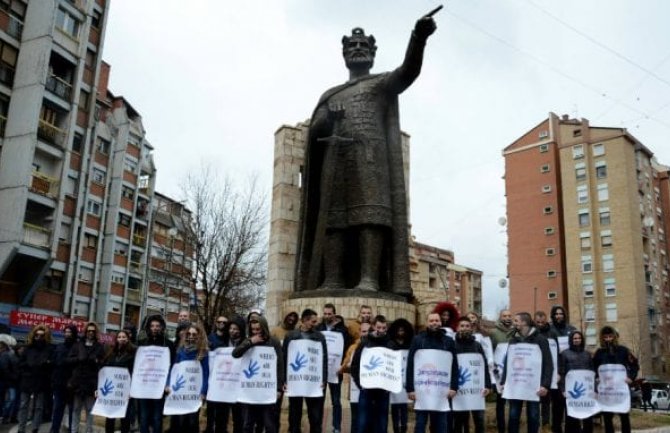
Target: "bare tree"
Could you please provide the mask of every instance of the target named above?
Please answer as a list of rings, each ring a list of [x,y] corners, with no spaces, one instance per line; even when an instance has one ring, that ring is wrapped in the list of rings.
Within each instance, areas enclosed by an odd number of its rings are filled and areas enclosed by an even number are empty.
[[[267,254],[265,230],[267,220],[266,197],[259,189],[256,178],[252,177],[244,189],[228,178],[220,179],[212,167],[205,165],[195,172],[188,175],[182,185],[182,191],[188,207],[193,213],[191,222],[194,250],[196,314],[208,331],[218,315],[244,314],[253,308],[260,306],[264,299]]]

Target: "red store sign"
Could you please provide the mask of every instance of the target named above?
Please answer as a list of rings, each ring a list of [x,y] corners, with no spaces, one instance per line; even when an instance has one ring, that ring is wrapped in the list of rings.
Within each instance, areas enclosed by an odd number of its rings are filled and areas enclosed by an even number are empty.
[[[81,320],[58,316],[12,310],[10,313],[10,326],[31,328],[37,325],[42,324],[46,326],[53,332],[63,332],[67,326],[73,325],[77,328],[79,335],[83,335],[84,330],[87,322]],[[112,335],[108,334],[99,333],[99,340],[104,343],[108,343],[113,341]]]

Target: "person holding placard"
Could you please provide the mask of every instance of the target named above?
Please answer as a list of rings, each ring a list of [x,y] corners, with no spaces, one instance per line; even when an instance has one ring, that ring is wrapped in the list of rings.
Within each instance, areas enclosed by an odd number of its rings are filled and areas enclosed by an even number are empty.
[[[238,346],[233,350],[232,355],[235,358],[240,358],[251,349],[255,347],[269,347],[273,349],[276,356],[274,368],[276,372],[276,394],[275,399],[281,398],[281,391],[284,381],[284,373],[283,358],[280,344],[278,340],[270,335],[269,327],[265,318],[260,316],[256,319],[252,319],[248,326],[248,337]],[[253,433],[255,424],[259,426],[267,433],[277,433],[279,430],[279,426],[276,413],[279,402],[275,400],[275,403],[269,404],[244,404],[243,410],[244,418],[243,429],[244,433]],[[252,360],[242,373],[247,376],[252,376],[258,374],[261,367]]]
[[[494,328],[490,334],[495,358],[496,351],[505,350],[509,342],[514,331],[513,326],[513,316],[511,311],[507,309],[502,309],[499,314],[499,318]],[[502,393],[495,389],[496,397],[496,425],[498,433],[506,433],[506,421],[505,412],[506,400],[502,397]],[[495,365],[493,370],[496,382],[498,383],[503,372],[502,365]],[[497,349],[500,344],[501,349]]]
[[[403,354],[404,362],[403,368],[406,372],[406,363],[408,352],[414,337],[414,329],[411,323],[402,317],[394,320],[389,328],[390,348],[394,350],[399,351]],[[405,375],[403,375],[403,390],[399,393],[391,393],[390,397],[391,405],[391,414],[393,433],[407,433],[408,409],[408,400],[407,393],[404,389],[405,382]]]
[[[439,313],[430,313],[427,318],[427,326],[426,330],[418,334],[413,340],[409,350],[406,373],[406,389],[409,399],[415,402],[415,433],[425,433],[429,418],[432,432],[447,432],[449,404],[447,400],[456,395],[458,388],[458,362],[455,355],[455,344],[453,339],[447,336],[441,328],[442,324]],[[422,383],[416,382],[418,377]]]
[[[566,398],[565,379],[569,371],[578,370],[593,370],[593,362],[591,353],[585,349],[585,340],[583,334],[579,331],[573,331],[569,336],[569,347],[559,355],[559,389]],[[593,422],[591,416],[582,420],[572,417],[566,414],[565,431],[572,433],[592,433],[593,429]],[[567,390],[577,395],[583,393],[582,387],[572,390]]]
[[[121,330],[116,333],[114,345],[110,347],[103,361],[104,367],[118,367],[127,369],[130,374],[132,374],[136,348],[130,341],[131,336],[126,330]],[[121,433],[127,433],[130,431],[131,419],[130,417],[132,400],[128,405],[125,418],[121,418]],[[105,433],[114,433],[115,429],[115,418],[105,418]],[[95,397],[99,398],[99,391],[96,389]]]
[[[138,403],[140,419],[140,433],[150,433],[150,428],[153,433],[162,433],[163,415],[163,408],[165,400],[163,395],[162,399],[144,398],[138,399]],[[140,341],[139,346],[151,346],[164,347],[168,349],[170,358],[170,366],[174,359],[174,345],[165,334],[166,325],[165,321],[161,315],[150,315],[146,320],[144,329],[146,336]],[[167,389],[167,381],[163,386]]]
[[[459,366],[459,391],[452,401],[452,407],[454,411],[454,427],[455,433],[469,433],[469,419],[472,414],[475,433],[485,433],[485,397],[490,393],[491,383],[486,354],[481,344],[476,341],[472,331],[472,325],[469,317],[460,317],[458,324],[455,342],[455,351]],[[484,409],[480,408],[467,410],[469,405],[471,407],[480,403]],[[456,401],[461,398],[465,401],[463,405],[457,405]]]
[[[561,394],[557,386],[557,381],[552,380],[552,387],[556,385],[556,388],[552,388],[547,395],[541,398],[540,402],[541,422],[541,426],[543,430],[548,429],[550,424],[552,433],[560,433],[562,429],[563,409],[565,403],[565,399],[561,398]],[[552,355],[552,360],[554,364],[554,371],[557,375],[558,367],[558,335],[549,323],[547,315],[544,311],[536,311],[534,315],[534,321],[539,333],[546,338],[550,346],[550,350]]]
[[[339,371],[340,374],[345,373],[351,374],[351,365],[354,353],[358,347],[368,336],[371,325],[369,322],[362,322],[360,325],[359,332],[360,338],[350,345],[344,357]],[[360,390],[351,377],[349,377],[349,396],[351,417],[351,422],[350,433],[358,433],[358,406]]]
[[[176,353],[175,365],[184,362],[193,361],[197,361],[200,365],[202,373],[202,383],[200,389],[200,397],[201,401],[205,400],[207,393],[209,370],[209,363],[208,342],[205,330],[200,324],[190,324],[184,329],[183,336]],[[194,412],[181,415],[172,415],[171,424],[172,433],[199,433],[199,409]],[[168,395],[172,392],[172,388],[168,388]],[[184,386],[190,385],[185,382]]]
[[[334,353],[330,349],[334,346],[330,346],[328,353],[331,358],[336,355],[340,355],[336,365],[330,365],[334,369],[341,363],[341,359],[350,344],[350,337],[347,327],[336,318],[336,306],[331,303],[326,303],[323,308],[322,322],[317,326],[317,330],[321,332],[334,332],[340,334],[342,341],[340,353]],[[332,416],[332,423],[333,433],[340,433],[341,427],[342,410],[341,401],[341,387],[343,376],[337,373],[337,382],[328,381],[328,385],[333,409]],[[327,345],[331,343],[325,333]]]
[[[321,433],[321,427],[323,415],[324,393],[327,381],[328,364],[327,348],[325,338],[316,328],[318,315],[314,310],[307,308],[301,313],[301,320],[299,328],[288,333],[283,343],[283,363],[286,369],[286,385],[284,390],[289,396],[289,433],[301,433],[301,428],[303,400],[306,404],[310,428],[310,433]]]
[[[229,338],[228,331],[228,325],[229,321],[227,317],[221,315],[216,318],[212,331],[208,337],[209,350],[214,351],[220,347],[224,347],[227,343]],[[218,414],[219,423],[223,423],[222,417],[223,413],[221,406],[223,403],[211,401],[208,400],[206,404],[206,417],[207,421],[206,426],[205,433],[214,433]]]
[[[612,326],[604,326],[600,331],[600,347],[595,353],[593,359],[593,366],[599,381],[604,379],[599,376],[599,370],[601,366],[610,365],[622,365],[625,369],[626,374],[625,381],[628,385],[634,381],[638,374],[639,366],[628,348],[619,344],[617,331]],[[631,433],[630,416],[629,418],[630,404],[626,413],[619,413],[621,424],[621,433]],[[603,411],[605,433],[614,433],[613,420],[614,412]]]
[[[71,428],[71,432],[77,433],[79,429],[82,409],[84,409],[86,416],[86,433],[92,433],[93,429],[93,417],[91,411],[95,402],[95,393],[97,388],[98,372],[102,365],[105,355],[105,350],[103,344],[99,342],[98,337],[99,330],[97,324],[92,321],[86,324],[84,337],[78,342],[74,344],[70,352],[68,359],[73,366],[73,370],[69,384],[74,394],[74,402],[73,419]]]
[[[538,433],[540,421],[539,404],[540,398],[547,394],[550,389],[553,371],[553,364],[547,340],[541,336],[535,327],[530,314],[525,311],[514,316],[514,325],[515,331],[510,341],[502,377],[500,382],[503,389],[503,394],[509,401],[509,411],[508,428],[509,433],[519,433],[520,418],[524,402],[526,403],[526,409],[528,433]]]

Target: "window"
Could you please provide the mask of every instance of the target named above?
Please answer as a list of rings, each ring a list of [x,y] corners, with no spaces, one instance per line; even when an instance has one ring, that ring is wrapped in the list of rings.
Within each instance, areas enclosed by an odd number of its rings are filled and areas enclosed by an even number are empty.
[[[98,141],[97,148],[98,152],[105,155],[109,155],[111,146],[110,142],[101,138],[100,137]]]
[[[545,251],[545,255],[548,256],[554,256],[555,254],[555,249],[553,248],[546,248]]]
[[[18,56],[18,50],[10,45],[0,41],[0,82],[10,86],[13,84],[14,74]]]
[[[601,184],[597,185],[597,189],[598,201],[607,201],[609,198],[608,186],[605,182],[605,184]]]
[[[61,222],[61,228],[59,232],[59,241],[68,243],[67,242],[69,241],[71,234],[71,224],[63,222],[62,224]]]
[[[547,206],[543,208],[543,212],[545,215],[552,214],[553,212],[553,207],[551,206]]]
[[[127,158],[124,161],[124,170],[129,172],[134,173],[137,171],[137,167],[138,167],[137,163]]]
[[[594,322],[595,320],[595,309],[593,304],[586,304],[584,307],[584,318],[585,322]]]
[[[589,226],[589,211],[586,209],[580,209],[578,212],[578,222],[580,227],[584,227]]]
[[[125,284],[125,275],[121,273],[117,272],[112,272],[111,279],[113,283],[121,284]]]
[[[77,196],[78,180],[77,178],[68,175],[68,176],[65,181],[64,186],[64,190],[65,194],[70,196],[75,197]]]
[[[582,249],[590,249],[591,247],[591,236],[589,232],[584,232],[580,233],[580,244]]]
[[[81,153],[82,145],[83,141],[83,137],[82,135],[78,133],[74,133],[72,144],[72,151],[74,152]]]
[[[546,164],[544,165],[542,165],[540,169],[541,173],[546,173],[550,172],[550,165]]]
[[[552,189],[551,185],[544,185],[542,188],[542,193],[548,193],[552,191]]]
[[[591,279],[583,279],[582,282],[583,295],[585,298],[589,298],[594,296],[594,287],[593,280]]]
[[[82,89],[80,91],[78,108],[80,109],[78,110],[88,111],[89,107],[90,97],[90,93]]]
[[[556,271],[554,270],[550,270],[546,272],[547,278],[555,278],[556,276]]]
[[[79,32],[80,24],[78,20],[63,9],[58,8],[56,15],[56,26],[63,31],[74,38],[78,38]]]
[[[122,185],[122,196],[130,200],[133,200],[134,196],[134,192],[133,189],[128,187],[124,185],[123,187]]]
[[[604,247],[611,247],[612,245],[612,237],[611,230],[602,230],[600,234],[601,238],[601,246]]]
[[[131,217],[127,215],[120,213],[119,212],[119,216],[118,221],[119,225],[126,227],[130,227],[131,223]]]
[[[128,254],[128,245],[124,244],[120,242],[115,242],[114,251],[115,254],[125,256]]]
[[[592,154],[594,157],[599,156],[601,156],[605,154],[605,151],[604,144],[600,143],[601,144],[594,144],[592,147]]]
[[[604,281],[605,296],[608,297],[616,296],[616,289],[615,278],[605,278]]]
[[[610,224],[611,223],[610,214],[609,208],[601,208],[599,212],[599,217],[600,225],[605,226]]]
[[[587,203],[588,201],[588,186],[586,185],[581,185],[577,186],[577,203],[582,204]]]
[[[549,132],[547,130],[543,130],[539,132],[539,137],[540,139],[547,138],[549,136]]]
[[[96,55],[94,51],[88,50],[87,50],[85,58],[85,67],[92,70],[95,69]]]
[[[84,238],[84,246],[87,248],[96,248],[97,242],[97,236],[93,235],[94,234],[85,233]]]
[[[573,137],[579,137],[583,134],[582,133],[581,129],[576,129],[574,130],[573,131]]]
[[[598,179],[602,179],[607,177],[607,166],[605,161],[599,161],[595,163],[596,171],[596,176]]]
[[[579,144],[572,147],[573,160],[574,159],[579,159],[584,157],[584,154],[583,145]]]
[[[64,285],[64,272],[57,270],[50,269],[44,277],[44,287],[48,290],[62,292]]]
[[[91,17],[91,26],[96,29],[100,29],[100,25],[102,20],[102,17],[100,12],[94,10]]]
[[[586,345],[589,346],[596,346],[597,344],[598,339],[596,329],[592,324],[586,327],[585,335],[586,337]]]
[[[604,272],[612,272],[614,269],[614,256],[611,254],[604,254],[606,255],[602,255],[602,268]]]
[[[101,214],[101,204],[90,199],[87,203],[87,212],[96,216],[100,216]]]
[[[104,185],[105,181],[106,175],[105,171],[102,170],[94,167],[92,177],[93,182],[97,184]]]
[[[547,144],[543,144],[539,146],[539,149],[540,153],[544,153],[548,152],[549,148],[549,145]],[[544,138],[542,136],[542,133],[540,133],[540,138]]]
[[[607,303],[606,306],[606,321],[609,322],[616,322],[618,319],[617,308],[617,304],[615,303]]]
[[[581,256],[581,263],[582,273],[591,273],[592,271],[592,256],[590,255],[583,255],[585,256]]]
[[[587,176],[587,172],[586,165],[583,163],[577,163],[579,164],[575,164],[575,170],[576,180],[579,181],[585,180]]]
[[[545,235],[549,235],[554,234],[554,228],[552,227],[545,227],[544,231]]]
[[[547,295],[548,299],[553,300],[557,299],[558,297],[558,296],[557,292],[553,291],[549,291]]]

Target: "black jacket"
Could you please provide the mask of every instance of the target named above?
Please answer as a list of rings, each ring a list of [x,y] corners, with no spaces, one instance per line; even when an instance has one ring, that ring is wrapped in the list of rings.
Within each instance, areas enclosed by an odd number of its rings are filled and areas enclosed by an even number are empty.
[[[19,389],[23,392],[32,393],[43,392],[49,389],[51,374],[51,362],[53,346],[49,344],[40,345],[34,343],[25,347],[19,359],[20,382]]]
[[[19,381],[19,362],[18,358],[12,349],[8,348],[0,354],[0,380],[6,387],[11,388],[15,388]]]
[[[278,339],[271,336],[267,322],[265,318],[261,316],[258,320],[267,339],[262,342],[255,344],[254,345],[249,337],[244,339],[238,346],[233,349],[232,354],[233,358],[239,358],[243,356],[245,352],[253,347],[260,346],[273,348],[275,352],[277,360],[276,366],[277,384],[277,391],[281,391],[285,382],[285,369],[283,363],[284,359],[281,346]]]
[[[581,346],[576,346],[571,342],[572,338],[572,334],[571,333],[569,348],[559,354],[559,364],[558,368],[559,378],[559,387],[561,391],[565,391],[565,376],[572,370],[584,369],[589,370],[593,370],[593,362],[591,354],[585,350],[585,342],[583,338]]]
[[[433,349],[444,350],[452,353],[453,357],[451,372],[451,379],[450,390],[458,391],[458,362],[455,353],[455,342],[451,337],[447,337],[441,329],[434,332],[426,330],[418,334],[413,340],[409,350],[407,363],[406,376],[406,392],[414,392],[414,357],[417,350],[426,349]]]
[[[516,344],[525,343],[538,345],[540,349],[542,357],[540,386],[548,390],[551,388],[551,385],[553,373],[553,362],[547,339],[541,335],[535,327],[531,327],[529,334],[525,337],[518,332],[514,333],[509,343],[509,347]],[[506,380],[507,366],[508,359],[506,355],[505,364],[501,380],[501,385],[504,385]]]
[[[151,346],[168,347],[170,354],[170,364],[173,365],[175,358],[175,345],[169,340],[165,334],[166,323],[161,315],[156,314],[148,317],[145,321],[145,329],[146,337],[140,341],[139,346]],[[150,330],[150,325],[152,321],[160,321],[163,331],[154,336]]]
[[[322,362],[323,382],[324,389],[327,384],[328,372],[328,359],[327,348],[325,338],[322,333],[314,329],[304,334],[299,328],[288,333],[283,341],[282,351],[283,353],[283,363],[285,370],[289,366],[288,353],[289,344],[294,340],[307,339],[314,341],[320,342],[322,345],[323,358]]]
[[[488,389],[492,387],[489,369],[488,368],[488,361],[483,348],[480,343],[476,341],[474,335],[466,339],[461,338],[457,332],[455,342],[455,354],[477,353],[481,355],[483,360],[485,380],[484,387]]]
[[[388,335],[378,336],[373,333],[369,333],[366,339],[359,344],[354,353],[350,369],[351,378],[352,378],[359,389],[363,389],[360,383],[360,367],[361,357],[363,349],[378,347],[391,348],[390,341]]]
[[[105,355],[104,346],[95,339],[91,345],[87,345],[85,339],[74,344],[70,352],[68,359],[73,366],[72,375],[69,381],[69,386],[75,394],[82,396],[93,396],[97,386],[98,372],[102,365]]]

